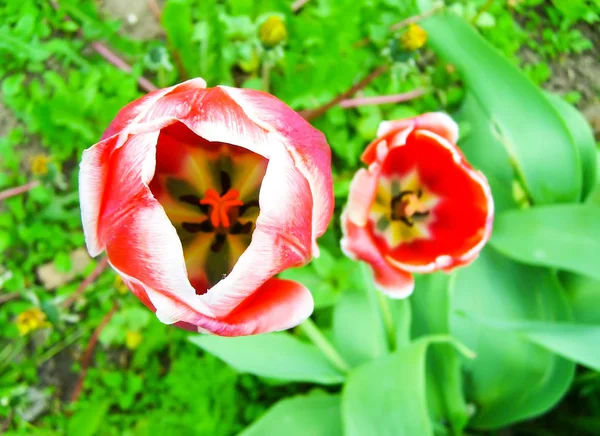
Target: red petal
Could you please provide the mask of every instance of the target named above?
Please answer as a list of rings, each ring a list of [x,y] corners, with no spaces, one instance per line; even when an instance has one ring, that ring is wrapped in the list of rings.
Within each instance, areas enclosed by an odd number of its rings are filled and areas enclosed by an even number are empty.
[[[458,139],[458,125],[447,115],[440,112],[428,113],[412,118],[402,119],[398,120],[384,121],[380,123],[377,133],[377,139],[367,146],[361,157],[362,161],[368,165],[375,161],[378,157],[377,154],[378,144],[383,140],[387,141],[389,147],[399,146],[405,144],[406,136],[413,130],[421,129],[433,132],[445,138],[451,142],[456,143]],[[379,161],[383,161],[383,157],[379,157]]]
[[[371,207],[375,198],[381,169],[379,163],[374,162],[368,170],[363,168],[359,169],[355,174],[351,183],[349,191],[348,202],[346,211],[349,219],[358,226],[365,226],[368,220]]]
[[[208,291],[206,301],[217,316],[224,316],[229,313],[245,299],[249,297],[271,277],[290,267],[302,265],[309,261],[311,257],[313,201],[307,180],[293,164],[292,158],[284,148],[275,148],[272,153],[259,195],[260,211],[250,245],[238,260],[231,273]]]
[[[101,138],[103,139],[107,138],[122,131],[128,126],[139,123],[144,119],[148,119],[147,114],[157,103],[163,96],[191,89],[202,89],[206,87],[206,82],[200,78],[196,78],[168,88],[156,90],[149,93],[143,97],[130,103],[120,110],[118,114],[108,127]]]
[[[415,272],[429,272],[440,269],[448,270],[472,261],[490,236],[493,217],[493,202],[490,190],[485,177],[470,166],[456,146],[434,133],[423,130],[416,130],[410,135],[405,146],[391,150],[382,170],[383,174],[398,173],[403,174],[416,168],[423,186],[442,200],[431,212],[434,219],[428,230],[432,236],[428,239],[419,239],[392,248],[387,259],[398,267]]]
[[[243,110],[250,119],[282,141],[293,158],[294,163],[303,175],[307,179],[314,197],[313,224],[315,238],[323,234],[327,228],[333,213],[334,203],[331,172],[331,152],[324,136],[320,131],[314,128],[299,115],[280,100],[266,93],[254,90],[223,87],[224,91],[228,93]]]
[[[394,267],[386,260],[377,246],[370,231],[365,227],[358,226],[348,219],[347,212],[344,212],[342,216],[342,227],[344,236],[341,242],[342,250],[350,257],[357,260],[363,261],[368,263],[373,271],[375,284],[378,289],[390,297],[398,299],[405,298],[411,294],[414,288],[414,278],[410,273]]]

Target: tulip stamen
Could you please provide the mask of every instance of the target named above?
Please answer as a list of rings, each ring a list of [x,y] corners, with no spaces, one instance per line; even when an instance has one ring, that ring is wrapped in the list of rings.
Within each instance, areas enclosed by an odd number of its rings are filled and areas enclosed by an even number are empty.
[[[231,209],[235,207],[240,207],[245,204],[239,199],[239,191],[234,189],[230,189],[222,196],[218,194],[213,188],[206,190],[205,197],[200,202],[201,205],[208,205],[211,207],[210,220],[211,224],[216,228],[222,227],[225,228],[229,228],[231,223],[228,215]]]
[[[401,221],[410,227],[414,227],[414,218],[422,218],[430,215],[426,205],[421,200],[423,193],[420,189],[416,193],[410,190],[404,191],[393,197],[391,201],[391,219],[397,221]]]

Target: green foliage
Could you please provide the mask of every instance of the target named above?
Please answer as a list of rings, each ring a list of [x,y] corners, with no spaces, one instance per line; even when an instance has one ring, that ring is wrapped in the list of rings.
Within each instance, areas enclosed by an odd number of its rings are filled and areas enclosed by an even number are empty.
[[[598,226],[600,219],[600,208],[592,205],[556,205],[543,207],[537,206],[522,210],[507,211],[499,215],[496,219],[495,229],[491,244],[505,255],[524,263],[567,270],[584,274],[600,280],[600,262],[596,255],[600,247],[600,234]]]
[[[314,345],[304,343],[286,333],[272,333],[262,335],[230,338],[211,336],[198,336],[190,338],[191,342],[219,357],[239,371],[248,372],[265,377],[283,380],[312,382],[326,384],[335,384],[343,381],[343,377],[327,360]]]
[[[92,0],[61,1],[23,0],[0,4],[0,118],[0,190],[39,180],[40,186],[0,203],[0,429],[7,423],[7,434],[139,435],[386,434],[461,434],[513,425],[551,410],[571,387],[567,400],[548,420],[506,430],[516,433],[565,433],[574,429],[591,434],[599,433],[600,376],[597,349],[600,299],[595,224],[598,220],[597,148],[591,130],[573,104],[584,104],[589,97],[579,89],[560,89],[560,96],[543,93],[536,85],[552,82],[564,61],[597,51],[586,35],[600,20],[599,0],[495,2],[483,0],[447,0],[445,11],[421,23],[429,32],[429,49],[397,57],[399,31],[391,31],[389,26],[434,7],[438,1],[313,0],[294,13],[288,0],[167,0],[160,16],[161,35],[140,42],[126,36],[131,23],[114,20]],[[360,98],[425,89],[426,95],[410,102],[344,109],[336,106],[313,123],[326,134],[333,152],[336,213],[331,229],[319,240],[321,256],[305,267],[285,271],[281,277],[302,282],[314,295],[317,323],[337,357],[310,343],[306,329],[246,338],[221,338],[187,333],[159,323],[132,294],[123,295],[107,270],[69,308],[64,304],[98,262],[78,266],[71,253],[84,245],[77,191],[77,161],[124,105],[142,95],[137,79],[142,75],[161,88],[199,75],[211,86],[221,84],[269,90],[297,110],[315,108],[343,92],[385,62],[389,70],[359,93]],[[339,213],[364,147],[374,138],[379,122],[440,110],[456,114],[461,126],[460,146],[471,163],[485,174],[492,188],[497,214],[492,243],[475,263],[451,275],[418,276],[415,292],[406,302],[383,299],[373,287],[368,268],[344,257],[339,247]],[[117,301],[119,308],[100,335],[77,402],[68,401],[82,369],[81,359],[94,331]],[[258,28],[270,15],[283,18],[289,38],[282,44],[268,50],[258,40]],[[15,319],[27,309],[41,309],[49,325],[21,337]],[[98,43],[106,44],[132,67],[130,73],[113,66],[97,52]],[[46,288],[39,272],[44,264],[69,277],[53,288]],[[38,154],[50,158],[47,174],[34,174],[31,161]],[[574,384],[575,362],[593,370],[577,373]]]
[[[338,396],[331,396],[316,393],[306,396],[298,396],[283,400],[274,405],[269,411],[253,424],[240,434],[240,436],[257,436],[275,434],[285,434],[290,436],[299,435],[328,436],[342,434],[342,425],[340,417],[340,400]]]

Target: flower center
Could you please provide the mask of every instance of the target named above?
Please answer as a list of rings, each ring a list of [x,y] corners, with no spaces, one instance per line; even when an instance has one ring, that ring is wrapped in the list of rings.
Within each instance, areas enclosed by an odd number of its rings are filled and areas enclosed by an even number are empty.
[[[229,213],[231,208],[242,206],[244,204],[239,198],[239,192],[234,189],[230,189],[221,197],[215,190],[211,188],[206,191],[205,196],[200,202],[201,205],[208,205],[212,208],[210,216],[211,224],[216,228],[222,227],[228,229],[230,225]]]
[[[181,240],[188,276],[192,285],[200,295],[231,272],[238,259],[250,243],[259,213],[259,193],[268,162],[265,158],[241,147],[224,143],[210,142],[194,134],[181,125],[175,125],[162,130],[157,146],[156,172],[150,186],[152,193],[162,206]]]
[[[423,193],[420,188],[416,193],[409,190],[404,191],[393,197],[390,203],[391,211],[391,220],[402,222],[410,227],[414,227],[414,218],[420,218],[425,217],[430,214],[428,208],[421,200]]]
[[[380,178],[375,199],[370,211],[370,219],[373,224],[373,230],[376,236],[390,248],[420,239],[426,239],[430,237],[429,227],[434,219],[434,210],[439,201],[438,196],[429,191],[423,184],[416,169],[405,173],[387,175]]]

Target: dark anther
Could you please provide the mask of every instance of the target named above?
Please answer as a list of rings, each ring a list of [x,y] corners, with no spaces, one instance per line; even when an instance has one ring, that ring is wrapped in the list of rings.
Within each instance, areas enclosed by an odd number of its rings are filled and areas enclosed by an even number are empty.
[[[243,224],[241,224],[238,220],[232,227],[231,225],[230,231],[229,233],[233,235],[238,234],[248,234],[252,231],[253,223],[251,222],[247,222]]]
[[[211,244],[210,248],[212,252],[219,252],[223,247],[226,241],[226,235],[222,233],[216,233],[214,242]]]
[[[206,233],[214,231],[214,227],[212,225],[209,220],[206,220],[200,223],[194,223],[184,222],[182,223],[182,227],[187,231],[191,233],[202,232]]]
[[[209,214],[209,205],[206,205],[200,204],[200,198],[194,195],[184,195],[179,197],[179,200],[185,203],[192,205],[196,207],[205,214]]]
[[[405,216],[401,206],[401,202],[402,202],[405,196],[415,193],[412,191],[408,190],[400,193],[392,198],[390,206],[391,208],[391,219],[395,221],[399,220],[406,224],[406,225],[413,228],[415,219],[423,218],[428,216],[430,212],[428,211],[424,212],[420,212],[416,211],[409,216]],[[423,192],[420,188],[416,193],[417,198],[422,198]]]
[[[239,207],[239,215],[241,216],[249,209],[253,207],[259,207],[259,201],[257,200],[252,200],[250,201],[245,203],[243,206]]]
[[[221,196],[224,196],[231,188],[231,181],[230,177],[228,173],[224,171],[220,171],[220,177],[221,185],[222,189]]]
[[[190,204],[196,206],[199,204],[200,200],[200,198],[194,195],[183,195],[179,197],[179,200],[185,203]]]
[[[398,203],[402,202],[404,196],[411,194],[413,194],[413,191],[407,190],[408,191],[403,191],[398,194],[391,199],[391,205],[390,203],[391,211],[391,216],[392,220],[399,220],[404,222],[408,225],[412,227],[413,223],[402,215],[398,215],[397,210],[398,212]],[[418,196],[422,195],[422,193],[419,189]]]

